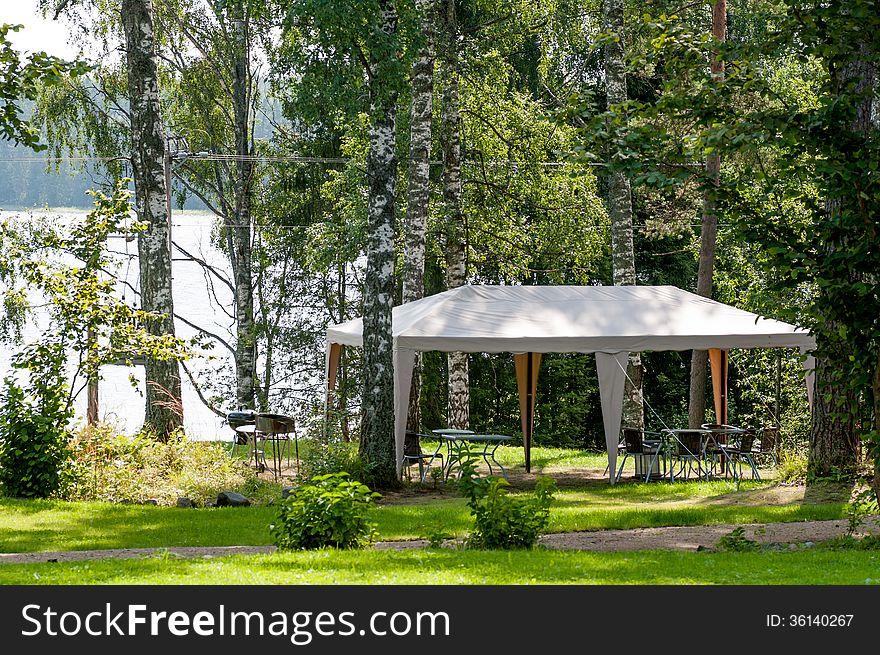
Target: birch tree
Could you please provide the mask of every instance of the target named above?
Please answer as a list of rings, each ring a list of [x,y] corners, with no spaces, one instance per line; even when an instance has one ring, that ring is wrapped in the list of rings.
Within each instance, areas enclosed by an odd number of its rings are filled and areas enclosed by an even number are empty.
[[[442,50],[441,74],[443,79],[443,102],[441,120],[441,142],[443,153],[443,207],[447,288],[452,289],[463,286],[466,280],[466,236],[465,217],[462,209],[461,142],[461,120],[459,102],[460,59],[458,25],[455,0],[444,0],[443,15],[444,42]],[[448,402],[447,419],[449,427],[469,429],[469,402],[468,357],[466,353],[453,352],[448,354]]]
[[[138,219],[147,226],[138,236],[138,255],[140,270],[141,302],[143,310],[159,316],[148,321],[146,327],[152,335],[174,335],[169,218],[164,164],[165,142],[160,113],[158,74],[153,26],[152,0],[122,0],[120,7],[125,43],[132,150],[132,163]],[[164,439],[183,424],[180,375],[177,360],[145,358],[146,397],[145,425],[154,431],[158,438]]]
[[[612,250],[612,272],[614,285],[636,285],[635,260],[633,242],[633,214],[630,180],[624,171],[614,170],[609,174],[607,203],[611,224]],[[624,55],[624,45],[625,25],[623,0],[604,0],[603,7],[605,30],[612,35],[605,48],[605,64],[606,96],[608,106],[621,105],[627,101],[627,85]],[[644,428],[642,385],[643,371],[640,352],[630,353],[627,369],[623,413],[623,425],[640,429]]]
[[[361,438],[361,452],[367,461],[374,483],[384,487],[397,483],[397,467],[394,434],[394,397],[392,319],[395,250],[394,241],[396,169],[396,109],[398,93],[392,80],[388,79],[387,57],[394,57],[397,28],[397,18],[391,1],[383,0],[379,4],[377,43],[371,52],[366,71],[369,79],[370,111],[370,140],[367,164],[367,175],[369,188],[367,265],[364,286],[363,340],[364,347],[363,418]]]
[[[432,146],[432,130],[435,57],[434,46],[436,13],[434,0],[419,0],[417,4],[423,29],[424,44],[416,54],[411,71],[410,139],[404,260],[402,288],[402,300],[404,304],[424,297],[425,246],[430,190],[430,161]],[[409,430],[419,431],[421,422],[420,411],[421,356],[417,352],[413,372],[407,426]]]

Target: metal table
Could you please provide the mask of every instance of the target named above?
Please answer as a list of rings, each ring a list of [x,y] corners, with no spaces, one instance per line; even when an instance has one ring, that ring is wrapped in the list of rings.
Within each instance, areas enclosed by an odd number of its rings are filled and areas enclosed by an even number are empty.
[[[490,475],[494,474],[493,463],[500,470],[503,477],[507,480],[507,475],[505,469],[495,457],[495,453],[500,445],[512,441],[512,437],[508,435],[492,434],[478,434],[468,430],[446,429],[439,429],[431,431],[441,437],[441,444],[438,444],[438,450],[443,442],[447,446],[447,456],[445,466],[445,478],[447,481],[456,462],[460,464],[465,453],[478,455],[484,460],[489,468]]]

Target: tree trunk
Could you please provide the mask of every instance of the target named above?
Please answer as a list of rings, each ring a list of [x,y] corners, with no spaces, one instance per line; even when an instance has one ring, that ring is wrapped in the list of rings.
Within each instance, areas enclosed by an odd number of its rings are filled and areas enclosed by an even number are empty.
[[[429,203],[429,180],[432,137],[432,112],[434,61],[434,13],[432,0],[422,0],[418,3],[421,11],[425,46],[420,50],[412,67],[411,79],[412,87],[409,164],[407,198],[407,221],[405,233],[405,245],[402,296],[404,304],[424,297],[425,241]],[[418,432],[421,424],[420,409],[420,394],[421,358],[417,352],[413,372],[407,425],[407,429]]]
[[[442,51],[444,88],[441,122],[441,136],[443,151],[443,196],[446,244],[447,288],[453,289],[464,285],[466,278],[466,252],[464,215],[462,209],[461,153],[461,121],[459,105],[459,57],[457,41],[457,22],[454,0],[445,0],[445,46]],[[448,427],[469,429],[469,375],[467,354],[459,352],[448,353]]]
[[[696,294],[709,298],[713,296],[713,277],[717,232],[717,219],[715,203],[715,192],[706,189],[703,198],[703,209]],[[706,350],[694,350],[692,354],[689,401],[689,427],[698,428],[705,420],[708,356]],[[713,6],[712,17],[712,31],[714,39],[719,42],[724,42],[727,37],[726,0],[716,0]],[[716,155],[708,155],[706,163],[706,173],[712,184],[718,185],[721,163],[720,157]],[[710,63],[712,76],[716,83],[723,83],[725,74],[724,62],[719,59],[717,51],[713,50]]]
[[[132,136],[132,163],[138,219],[147,225],[147,229],[139,234],[138,245],[142,309],[159,315],[147,322],[146,329],[155,335],[174,335],[169,216],[167,212],[167,191],[164,169],[165,142],[160,114],[157,66],[153,29],[151,0],[122,0],[121,13],[126,45],[126,60]],[[159,439],[165,439],[184,423],[179,368],[176,360],[161,361],[148,358],[145,363],[146,393],[145,426],[151,429]]]
[[[233,274],[235,309],[236,339],[234,358],[236,373],[236,399],[240,408],[254,408],[256,371],[256,350],[252,269],[252,219],[251,215],[254,163],[248,159],[253,154],[251,144],[251,113],[250,108],[252,97],[248,26],[241,0],[236,3],[232,27],[233,61],[232,95],[235,145],[236,154],[239,158],[235,165],[234,193],[235,197],[235,211],[226,217],[227,242]]]
[[[811,418],[809,470],[818,476],[826,476],[837,472],[852,471],[856,463],[859,449],[859,441],[855,431],[855,422],[853,410],[855,406],[855,400],[853,392],[842,389],[840,381],[836,376],[829,376],[828,358],[821,362],[817,357],[815,373],[816,383]]]
[[[373,60],[370,87],[370,142],[367,163],[367,174],[369,185],[368,213],[367,260],[364,285],[363,336],[363,419],[361,437],[361,453],[366,461],[372,483],[381,487],[393,486],[398,483],[394,431],[394,398],[392,316],[395,253],[394,237],[396,164],[395,140],[396,136],[396,95],[378,73],[380,68]],[[390,37],[397,31],[397,22],[390,0],[381,2],[381,30]]]
[[[835,376],[834,369],[840,369],[840,364],[849,358],[845,349],[832,355],[827,354],[816,359],[816,390],[811,418],[809,470],[818,476],[827,475],[836,471],[852,471],[858,462],[860,442],[855,430],[855,395],[843,382],[839,373]],[[850,127],[852,132],[868,135],[872,128],[872,98],[870,92],[874,85],[874,68],[868,63],[867,56],[865,60],[852,62],[843,69],[840,80],[845,84],[856,79],[855,93],[863,98]],[[839,201],[829,201],[827,205],[828,220],[833,220],[836,213],[840,212]],[[835,325],[826,328],[826,333],[836,333]],[[827,247],[831,253],[836,245],[830,242]],[[876,390],[876,372],[873,386]],[[877,402],[875,393],[875,409]]]
[[[609,177],[609,187],[607,204],[611,220],[613,285],[636,285],[636,278],[633,239],[631,190],[630,180],[622,172],[613,172]],[[606,98],[609,106],[626,102],[628,98],[623,43],[625,27],[623,0],[604,0],[603,7],[605,30],[616,35],[617,40],[606,45],[605,58]],[[644,429],[642,381],[643,375],[640,353],[630,353],[627,368],[623,412],[623,426]]]
[[[874,465],[873,469],[874,473],[873,484],[875,494],[880,500],[880,446],[878,446],[878,440],[880,440],[880,355],[879,353],[875,363],[872,388],[873,395],[874,437],[872,452],[874,460]]]

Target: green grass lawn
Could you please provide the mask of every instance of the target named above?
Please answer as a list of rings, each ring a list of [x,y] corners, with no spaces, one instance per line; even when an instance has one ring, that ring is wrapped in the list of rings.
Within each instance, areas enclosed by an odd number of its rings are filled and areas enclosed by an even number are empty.
[[[15,552],[185,546],[271,545],[268,527],[276,515],[273,506],[186,509],[145,505],[128,505],[88,502],[35,501],[0,499],[0,552]],[[730,481],[695,482],[608,485],[596,484],[560,490],[552,506],[549,531],[558,532],[596,529],[767,522],[841,518],[845,507],[841,502],[761,504],[759,495],[772,485],[764,482],[744,482],[738,487]],[[417,496],[378,506],[373,513],[379,540],[419,539],[441,530],[452,536],[464,536],[472,522],[463,498],[450,491],[445,497],[424,499]]]
[[[387,584],[398,585],[419,584],[480,585],[491,584],[704,585],[723,584],[746,585],[859,585],[880,583],[880,551],[828,551],[815,548],[790,552],[740,552],[726,553],[655,551],[608,553],[540,550],[526,551],[476,551],[441,549],[416,549],[401,551],[315,551],[264,555],[182,560],[167,556],[130,560],[105,560],[73,563],[17,564],[0,565],[0,584],[157,584],[261,584]]]
[[[0,565],[0,584],[636,584],[871,584],[880,579],[877,552],[812,549],[789,552],[695,553],[657,551],[608,553],[538,550],[503,552],[416,548],[402,550],[320,551],[180,560],[168,554],[143,559]],[[840,492],[776,486],[773,481],[701,481],[610,484],[570,475],[561,486],[551,508],[549,532],[679,525],[736,524],[842,518],[845,506]],[[272,545],[268,527],[276,515],[273,506],[185,509],[170,507],[89,502],[35,501],[0,498],[0,552],[18,552],[129,548],[163,548],[191,546]],[[469,510],[453,484],[434,486],[430,483],[387,494],[373,512],[380,540],[418,539],[442,532],[450,536],[464,536],[472,525]],[[531,471],[541,474],[568,473],[581,468],[600,473],[605,464],[604,454],[564,449],[535,448]],[[511,471],[522,472],[522,449],[500,449],[498,457]],[[521,476],[513,493],[527,493],[529,476]]]

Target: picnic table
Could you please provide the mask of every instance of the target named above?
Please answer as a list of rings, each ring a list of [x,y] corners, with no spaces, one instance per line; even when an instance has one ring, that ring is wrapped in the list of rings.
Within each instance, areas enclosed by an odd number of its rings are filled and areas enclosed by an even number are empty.
[[[494,474],[493,463],[500,471],[503,477],[507,479],[506,471],[499,461],[494,457],[499,445],[512,441],[512,437],[508,435],[496,434],[479,434],[469,430],[446,428],[431,430],[441,438],[437,446],[438,450],[445,444],[447,452],[444,468],[444,479],[448,480],[455,466],[460,467],[462,462],[467,455],[475,455],[483,459],[489,468],[490,474]]]

